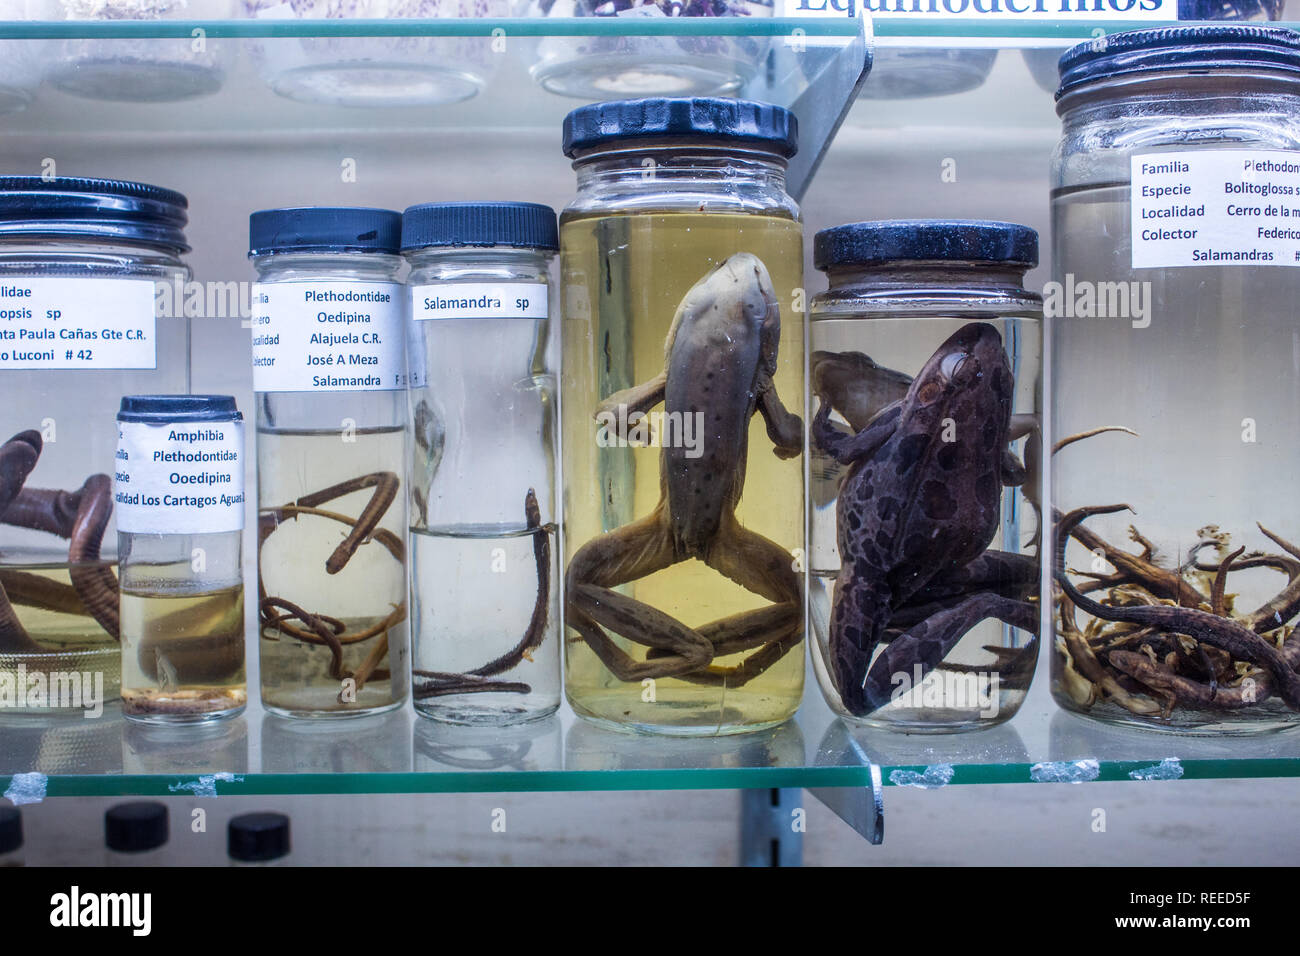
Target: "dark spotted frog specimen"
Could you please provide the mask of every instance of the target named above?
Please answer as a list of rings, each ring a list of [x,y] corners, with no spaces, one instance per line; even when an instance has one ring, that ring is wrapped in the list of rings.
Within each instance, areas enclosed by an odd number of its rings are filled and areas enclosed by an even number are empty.
[[[628,415],[647,412],[662,402],[667,415],[695,415],[703,426],[702,442],[695,449],[665,444],[660,455],[661,496],[651,514],[590,540],[572,556],[566,576],[566,623],[577,631],[614,675],[625,681],[672,676],[695,683],[740,685],[766,670],[802,639],[802,592],[792,553],[742,525],[734,514],[744,486],[751,418],[761,414],[776,454],[785,459],[801,454],[803,425],[782,403],[774,385],[780,329],[780,310],[766,266],[754,255],[737,252],[698,281],[681,300],[666,340],[665,370],[649,381],[609,396],[597,409],[597,419],[625,407]],[[692,628],[663,611],[618,592],[615,588],[694,557],[773,604]],[[611,633],[647,648],[644,660],[636,660],[612,639]],[[754,652],[733,667],[712,666],[713,659],[746,651]]]
[[[1029,599],[1038,578],[1036,558],[988,549],[999,525],[1003,487],[1023,484],[1026,470],[1011,452],[1013,379],[1001,338],[994,326],[977,322],[965,325],[940,346],[909,385],[903,398],[885,407],[853,435],[843,433],[830,423],[832,403],[823,395],[812,429],[816,444],[848,469],[837,503],[837,531],[841,567],[836,580],[829,630],[828,660],[840,698],[851,713],[864,716],[889,703],[900,674],[911,680],[918,663],[924,675],[936,667],[971,628],[986,618],[996,618],[1028,632],[1038,633],[1038,609]],[[883,640],[889,643],[879,655],[874,653]]]

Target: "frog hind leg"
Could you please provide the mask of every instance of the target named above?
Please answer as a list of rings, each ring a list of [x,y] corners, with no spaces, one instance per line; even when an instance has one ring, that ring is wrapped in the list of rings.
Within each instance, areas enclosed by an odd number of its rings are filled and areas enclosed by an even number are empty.
[[[862,682],[861,699],[869,713],[889,703],[897,687],[914,688],[917,684],[916,669],[919,664],[921,679],[939,665],[971,628],[987,618],[995,618],[1026,632],[1037,634],[1039,622],[1037,605],[986,592],[974,595],[957,605],[934,614],[894,639],[875,659]]]
[[[697,632],[710,642],[714,656],[721,657],[757,648],[755,652],[734,665],[711,666],[682,678],[694,683],[737,687],[749,682],[770,668],[803,639],[802,590],[794,556],[769,539],[743,527],[732,512],[723,514],[720,530],[704,556],[706,564],[742,587],[773,602],[769,606],[729,616],[700,627]]]
[[[677,675],[707,666],[713,656],[712,644],[698,633],[666,613],[613,590],[620,585],[643,578],[676,562],[676,557],[663,501],[650,515],[591,540],[573,555],[566,577],[566,623],[579,633],[606,667],[622,681],[636,681]],[[609,632],[660,653],[641,662],[633,658],[611,638]]]

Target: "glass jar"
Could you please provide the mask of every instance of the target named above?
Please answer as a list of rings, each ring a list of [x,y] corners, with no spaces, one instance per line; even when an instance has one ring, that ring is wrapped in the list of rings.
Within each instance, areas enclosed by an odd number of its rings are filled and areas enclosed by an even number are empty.
[[[1293,9],[1289,18],[1286,13],[1287,0],[1177,0],[1177,19],[1183,21],[1223,20],[1228,21],[1275,21],[1294,18],[1297,11]],[[1059,85],[1058,63],[1067,46],[1046,48],[1027,48],[1022,51],[1024,60],[1037,84],[1047,92],[1054,93]]]
[[[1042,341],[1040,297],[1024,289],[1024,273],[1038,263],[1038,233],[1024,226],[991,221],[897,220],[843,225],[816,234],[814,264],[828,275],[829,290],[815,297],[810,308],[811,390],[818,406],[810,428],[811,519],[810,582],[814,668],[828,703],[840,716],[910,733],[988,728],[1013,716],[1028,690],[1038,652]]]
[[[1290,497],[1295,455],[1289,439],[1300,430],[1300,381],[1293,355],[1295,301],[1300,300],[1300,230],[1292,226],[1300,193],[1300,37],[1287,29],[1221,25],[1135,31],[1077,47],[1062,58],[1058,107],[1064,134],[1055,156],[1053,194],[1054,280],[1044,288],[1045,312],[1053,321],[1053,496],[1057,522],[1053,693],[1061,706],[1099,719],[1191,733],[1240,733],[1285,728],[1300,719],[1300,635],[1293,636],[1300,522]]]
[[[414,705],[419,714],[450,722],[504,724],[544,718],[558,709],[560,692],[559,627],[555,502],[556,442],[553,326],[550,320],[550,266],[558,247],[556,216],[551,207],[525,203],[451,203],[413,206],[403,215],[403,250],[411,266],[408,359],[411,376],[410,411],[414,427],[409,473],[413,631]]]
[[[28,39],[0,40],[0,114],[20,111],[30,104],[43,79],[48,42]],[[33,19],[36,0],[0,0],[0,19],[16,21]]]
[[[406,363],[404,339],[405,290],[398,281],[401,214],[381,209],[311,207],[257,211],[250,219],[250,255],[260,279],[253,287],[253,362],[258,458],[258,542],[261,691],[265,709],[281,715],[323,717],[382,712],[403,704],[409,683],[406,543]]]
[[[170,102],[215,93],[223,84],[232,46],[205,36],[161,38],[63,39],[49,52],[48,82],[65,93],[98,100],[149,102]],[[234,0],[29,0],[30,18],[47,21],[104,20],[178,20],[209,21],[227,19],[234,14]]]
[[[189,723],[235,716],[246,706],[242,552],[245,498],[242,416],[229,396],[123,396],[118,418],[119,438],[114,500],[118,511],[123,714],[129,719],[162,723]]]
[[[0,667],[21,688],[27,677],[42,673],[43,693],[6,702],[15,709],[40,711],[52,706],[93,707],[118,696],[120,667],[118,594],[112,484],[115,467],[115,410],[123,393],[189,391],[189,323],[171,290],[183,287],[190,274],[180,258],[189,248],[185,240],[186,198],[178,193],[142,184],[104,180],[0,176],[0,382],[12,400],[3,416],[0,474]],[[60,674],[68,700],[49,694],[50,678]]]
[[[567,695],[577,714],[614,727],[682,735],[722,734],[761,729],[789,719],[802,696],[804,623],[803,398],[802,227],[797,206],[785,191],[785,164],[797,146],[795,118],[782,108],[735,100],[653,99],[592,105],[566,117],[563,146],[578,176],[577,196],[561,215],[563,350],[562,391]]]
[[[549,92],[589,99],[606,99],[619,96],[683,96],[725,94],[736,90],[754,76],[766,57],[771,39],[758,36],[592,36],[578,37],[550,36],[539,40],[531,76]],[[625,21],[633,16],[659,20],[665,17],[773,17],[773,0],[549,0],[518,0],[519,16],[529,18],[609,17]]]
[[[474,96],[488,82],[502,56],[497,37],[382,36],[378,37],[321,36],[317,37],[284,37],[255,41],[250,47],[266,82],[276,93],[299,101],[347,106],[374,107],[456,103]],[[241,0],[243,16],[262,20],[372,19],[503,18],[509,16],[509,0],[272,0]]]

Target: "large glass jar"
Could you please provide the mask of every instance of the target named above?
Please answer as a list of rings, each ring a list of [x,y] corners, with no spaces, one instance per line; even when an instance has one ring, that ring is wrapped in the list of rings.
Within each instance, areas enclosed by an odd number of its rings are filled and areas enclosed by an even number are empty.
[[[453,723],[508,724],[543,718],[558,710],[560,694],[559,621],[555,503],[556,443],[553,325],[550,320],[550,268],[559,244],[555,211],[537,203],[429,203],[407,209],[403,218],[403,249],[411,267],[408,336],[411,416],[414,426],[409,473],[413,642],[413,698],[417,713]]]
[[[407,601],[407,562],[405,289],[398,281],[401,214],[383,209],[306,207],[257,211],[250,219],[250,255],[260,279],[253,288],[252,340],[258,464],[258,559],[261,689],[264,708],[281,716],[332,717],[377,713],[401,706],[409,685]]]
[[[755,75],[766,56],[771,40],[762,36],[713,36],[694,34],[677,36],[617,35],[616,23],[644,17],[655,23],[667,18],[771,18],[776,4],[770,0],[515,0],[519,16],[533,18],[607,18],[610,28],[606,35],[544,37],[539,41],[531,73],[536,82],[551,92],[589,99],[604,99],[621,96],[683,96],[724,94],[736,90]]]
[[[773,726],[792,715],[802,695],[804,610],[803,397],[802,230],[797,206],[784,190],[786,161],[796,148],[795,118],[785,109],[737,100],[657,99],[600,104],[575,110],[565,120],[564,145],[578,176],[577,196],[561,215],[564,366],[562,380],[567,695],[577,713],[608,725],[673,734],[722,734]]]
[[[814,668],[829,705],[843,717],[913,733],[980,729],[1011,718],[1022,703],[1037,661],[1040,600],[1041,298],[1023,288],[1025,271],[1038,263],[1038,236],[1030,228],[1002,222],[897,220],[843,225],[816,234],[814,265],[828,274],[829,290],[813,299],[810,312],[810,387],[817,406],[810,428],[811,517],[810,578]]]
[[[1300,419],[1300,378],[1294,356],[1295,308],[1300,292],[1300,35],[1276,28],[1226,25],[1137,31],[1078,46],[1062,58],[1058,109],[1064,128],[1053,166],[1054,281],[1044,289],[1045,309],[1053,323],[1053,495],[1056,515],[1053,692],[1061,706],[1105,720],[1194,733],[1237,733],[1284,728],[1300,720],[1300,636],[1292,633],[1300,606],[1300,514],[1291,497]]]
[[[283,37],[252,42],[250,48],[268,85],[278,94],[300,101],[358,107],[379,107],[453,103],[473,97],[488,81],[502,57],[504,32],[488,37],[435,37],[415,35]],[[325,20],[368,19],[503,18],[509,15],[509,0],[263,0],[239,0],[243,15],[258,20]]]
[[[0,379],[8,401],[0,420],[0,672],[10,675],[78,674],[81,701],[22,695],[5,706],[39,711],[51,705],[92,706],[117,697],[120,673],[118,592],[112,485],[116,458],[116,408],[122,394],[189,391],[189,326],[174,292],[190,275],[180,257],[185,251],[186,198],[177,192],[143,184],[95,179],[0,177]]]
[[[126,37],[107,39],[65,39],[44,51],[48,59],[47,79],[53,86],[67,93],[98,100],[156,102],[174,101],[214,93],[221,87],[234,48],[229,42],[212,39],[198,29],[191,35],[170,38]],[[211,21],[229,18],[234,13],[234,0],[28,0],[28,15],[33,19],[52,21],[85,20],[134,21],[167,20]]]

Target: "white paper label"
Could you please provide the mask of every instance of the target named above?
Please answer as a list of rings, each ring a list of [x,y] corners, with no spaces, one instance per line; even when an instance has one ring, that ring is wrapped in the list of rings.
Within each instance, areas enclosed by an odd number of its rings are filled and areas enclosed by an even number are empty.
[[[176,423],[160,425],[120,421],[114,488],[117,527],[120,532],[151,534],[197,534],[239,531],[244,527],[244,463],[242,422],[221,421]]]
[[[396,390],[406,387],[404,332],[405,299],[402,284],[379,282],[303,282],[256,283],[253,288],[252,344],[254,390],[259,392]]]
[[[1151,153],[1132,156],[1131,212],[1132,268],[1251,265],[1300,266],[1300,152],[1252,149],[1218,149]]]
[[[542,283],[437,283],[413,286],[411,290],[412,314],[415,320],[458,319],[546,319],[548,315],[548,286]]]
[[[58,277],[0,279],[0,369],[156,369],[155,283],[151,280]]]

